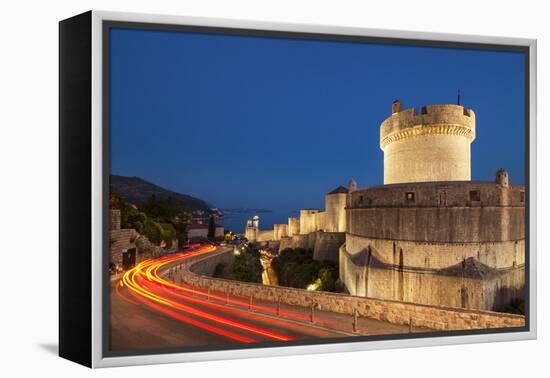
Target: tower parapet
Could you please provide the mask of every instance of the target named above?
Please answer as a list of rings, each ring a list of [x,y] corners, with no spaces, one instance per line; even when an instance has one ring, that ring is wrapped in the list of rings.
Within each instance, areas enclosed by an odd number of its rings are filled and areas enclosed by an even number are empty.
[[[497,184],[501,185],[503,187],[509,187],[509,175],[507,171],[501,168],[497,171],[495,180]]]
[[[392,107],[392,115],[381,124],[380,131],[380,146],[384,153],[384,184],[415,182],[448,181],[469,181],[471,177],[470,146],[475,137],[475,114],[471,109],[467,109],[459,105],[448,104],[424,106],[419,115],[414,108],[401,110],[401,102],[393,102]]]

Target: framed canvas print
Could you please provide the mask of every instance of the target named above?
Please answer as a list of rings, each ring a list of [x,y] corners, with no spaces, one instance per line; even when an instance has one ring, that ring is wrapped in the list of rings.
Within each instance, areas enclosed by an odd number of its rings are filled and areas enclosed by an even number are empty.
[[[98,367],[420,346],[536,338],[536,40],[458,35],[91,11],[60,22],[60,356],[84,365]]]

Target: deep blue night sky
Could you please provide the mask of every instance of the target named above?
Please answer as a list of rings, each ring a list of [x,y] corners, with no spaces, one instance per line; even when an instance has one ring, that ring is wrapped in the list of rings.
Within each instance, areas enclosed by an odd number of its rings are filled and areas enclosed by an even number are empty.
[[[524,183],[524,56],[520,53],[381,45],[187,33],[112,29],[111,34],[111,173],[129,176],[138,176],[166,188],[199,197],[220,208],[249,207],[288,210],[323,206],[324,194],[354,177],[360,187],[382,184],[383,178],[383,154],[379,147],[379,125],[390,113],[392,100],[400,99],[406,108],[435,103],[457,103],[457,88],[461,89],[463,105],[476,111],[477,137],[472,146],[472,180],[493,180],[496,170],[501,167],[509,170],[512,183]]]

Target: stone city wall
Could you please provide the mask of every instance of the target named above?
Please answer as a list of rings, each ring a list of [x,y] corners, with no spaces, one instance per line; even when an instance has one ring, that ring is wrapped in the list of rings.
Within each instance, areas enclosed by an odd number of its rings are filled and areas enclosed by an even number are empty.
[[[281,238],[288,236],[288,225],[286,224],[274,224],[274,228],[273,233],[274,231],[273,240],[277,241],[282,239]]]
[[[209,288],[216,291],[226,292],[237,295],[248,296],[261,300],[275,301],[279,299],[285,304],[309,307],[313,304],[319,309],[339,313],[353,315],[356,310],[357,315],[395,324],[406,325],[411,323],[417,327],[424,327],[436,330],[448,330],[517,327],[523,327],[525,323],[525,317],[518,315],[506,314],[487,311],[469,310],[457,308],[421,305],[417,304],[353,296],[337,293],[319,292],[276,286],[268,286],[214,278],[196,272],[209,270],[201,267],[204,263],[211,267],[228,258],[222,254],[217,254],[197,261],[189,265],[182,270],[182,278],[185,283],[203,288]]]
[[[291,237],[286,237],[282,238],[280,244],[279,251],[283,251],[285,249],[292,248],[290,249],[300,248],[307,249],[308,247],[308,235],[295,235]]]
[[[293,249],[300,248],[313,251],[313,259],[320,261],[328,260],[334,262],[338,262],[338,252],[340,247],[345,241],[345,233],[333,232],[327,232],[319,231],[317,232],[313,232],[306,235],[295,235],[291,237],[285,237],[280,240],[279,253],[288,248]]]
[[[266,247],[275,251],[278,251],[280,246],[280,242],[282,241],[272,241],[274,240],[265,242],[265,245]]]
[[[173,239],[170,248],[163,248],[150,242],[146,236],[140,234],[134,229],[121,229],[120,210],[116,210],[110,209],[110,216],[111,229],[110,234],[110,263],[115,265],[122,266],[123,261],[122,254],[132,249],[136,249],[136,264],[146,259],[161,256],[166,253],[173,252],[178,249],[178,239]]]
[[[302,248],[308,250],[312,250],[314,249],[317,237],[317,232],[313,232],[306,235],[295,235],[292,237],[288,237],[282,238],[280,243],[279,252],[287,248],[291,248],[293,249],[298,248]]]
[[[300,218],[290,217],[288,219],[288,236],[300,235]]]
[[[273,240],[274,232],[273,230],[257,230],[256,235],[256,241],[260,242],[269,241]]]
[[[274,230],[260,230],[256,228],[251,227],[247,227],[245,230],[245,236],[249,241],[264,242],[274,240]]]
[[[251,241],[255,240],[256,236],[256,229],[251,227],[248,227],[248,225],[245,229],[245,235],[244,233],[245,238]]]
[[[294,227],[290,236],[296,235],[297,233],[304,234],[309,234],[317,231],[338,232],[345,232],[346,228],[346,215],[347,193],[333,193],[325,196],[325,211],[321,211],[316,209],[306,209],[300,210],[299,227]],[[289,217],[289,223],[290,225],[290,219],[294,219]]]
[[[503,272],[499,275],[483,282],[482,293],[484,301],[484,308],[493,309],[498,309],[509,305],[513,299],[525,299],[525,266],[521,266],[516,268],[511,268]]]
[[[345,242],[346,238],[346,234],[343,232],[317,232],[316,235],[313,258],[318,261],[323,261],[328,260],[338,264],[339,258],[339,249]]]
[[[462,242],[489,242],[512,241],[520,240],[525,238],[525,207],[513,207],[487,206],[485,207],[454,207],[428,208],[420,207],[400,208],[396,207],[362,208],[348,209],[348,233],[353,235],[381,239],[461,243]]]
[[[162,248],[153,244],[144,235],[140,235],[135,229],[121,229],[121,215],[120,210],[114,209],[110,209],[110,263],[117,265],[122,265],[122,253],[132,249],[136,248],[136,264],[148,258],[158,257],[167,252],[172,252],[177,250],[178,244],[178,239],[173,239],[171,248]]]
[[[231,265],[235,260],[235,256],[232,250],[229,250],[224,253],[213,254],[211,258],[197,259],[194,260],[201,260],[201,264],[193,264],[193,273],[201,275],[212,276],[216,268],[220,264],[226,265]]]
[[[495,207],[508,206],[525,206],[525,187],[521,185],[504,186],[494,182],[462,182],[441,182],[385,185],[356,190],[350,195],[351,199],[349,207],[354,208],[381,207],[385,208],[390,207],[479,207],[491,206]],[[406,196],[410,192],[415,196],[412,200]],[[478,194],[476,198],[471,194]]]
[[[128,249],[137,248],[135,243],[136,239],[139,234],[133,229],[119,229],[121,228],[111,230],[110,235],[110,240],[111,262],[116,265],[122,265],[122,253],[128,250]],[[136,261],[140,254],[136,253]]]
[[[443,269],[460,263],[469,258],[473,258],[485,265],[497,269],[504,269],[525,264],[525,240],[498,242],[474,243],[451,243],[419,242],[399,240],[377,239],[347,234],[346,241],[347,253],[353,256],[369,249],[374,257],[386,264],[398,265],[401,258],[404,266],[415,267],[427,269]]]
[[[148,258],[159,257],[166,253],[177,251],[178,239],[173,239],[171,248],[163,248],[150,242],[147,237],[138,233],[133,229],[121,229],[117,230],[111,230],[110,237],[110,262],[116,265],[122,265],[122,253],[134,248],[136,249],[136,264]]]
[[[346,232],[346,209],[348,193],[335,193],[326,195],[325,200],[325,216],[324,223],[320,225],[319,230],[324,230],[328,232]]]
[[[273,230],[260,230],[256,227],[246,227],[245,236],[248,240],[261,242],[271,240],[278,241],[284,238],[299,235],[308,235],[317,231],[334,232],[345,232],[347,219],[346,216],[346,206],[348,201],[348,197],[347,193],[332,193],[325,196],[325,205],[326,211],[321,211],[317,209],[301,209],[299,218],[289,217],[287,224],[274,224]],[[314,249],[314,242],[308,248]]]
[[[317,231],[318,227],[318,220],[319,216],[316,215],[320,212],[318,209],[301,209],[300,212],[300,234],[305,235]]]
[[[350,293],[354,295],[391,300],[403,301],[428,305],[470,308],[485,310],[494,310],[509,304],[512,298],[524,298],[524,265],[511,267],[507,269],[483,271],[479,277],[474,267],[474,274],[465,267],[466,271],[460,271],[461,264],[457,264],[451,271],[428,269],[412,269],[401,261],[394,265],[385,265],[373,256],[366,253],[352,255],[346,252],[347,244],[340,249],[339,277]],[[397,253],[402,257],[406,254]]]

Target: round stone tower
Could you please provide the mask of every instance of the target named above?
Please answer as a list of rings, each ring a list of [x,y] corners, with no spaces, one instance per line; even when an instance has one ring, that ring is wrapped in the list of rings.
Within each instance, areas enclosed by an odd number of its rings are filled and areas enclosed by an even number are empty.
[[[325,196],[325,217],[322,228],[330,232],[346,232],[346,208],[349,189],[342,186],[339,186]]]
[[[442,105],[428,105],[422,108],[421,114],[417,114],[414,108],[403,110],[400,102],[396,100],[392,104],[392,115],[381,124],[380,133],[380,146],[384,153],[384,184],[416,182],[451,181],[467,181],[471,180],[470,144],[475,138],[475,116],[474,112],[459,105],[446,104]]]

